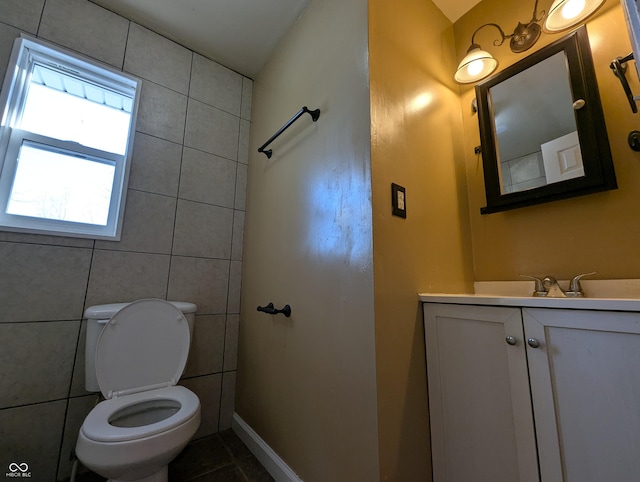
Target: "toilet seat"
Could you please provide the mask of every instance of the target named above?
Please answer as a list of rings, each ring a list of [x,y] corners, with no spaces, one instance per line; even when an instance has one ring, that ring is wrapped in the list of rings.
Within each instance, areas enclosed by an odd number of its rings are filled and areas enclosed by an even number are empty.
[[[182,386],[174,386],[147,391],[101,401],[86,417],[80,430],[86,438],[98,442],[125,442],[151,436],[162,432],[166,432],[186,422],[199,413],[200,407],[199,399],[194,393]],[[125,408],[134,406],[142,403],[155,401],[173,401],[180,405],[177,412],[165,419],[151,424],[134,427],[119,427],[112,425],[109,421],[113,415]]]
[[[144,300],[109,308],[106,318],[89,318],[87,328],[87,366],[91,391],[100,390],[106,399],[95,406],[85,418],[78,435],[75,454],[85,467],[110,480],[168,482],[168,465],[180,452],[196,433],[201,421],[201,410],[199,398],[185,387],[176,385],[185,368],[191,337],[190,325],[195,317],[195,304],[186,318],[182,310],[163,300]]]
[[[130,441],[167,431],[186,422],[199,412],[200,403],[196,395],[187,389],[176,384],[185,367],[190,343],[190,332],[188,323],[182,312],[169,302],[157,299],[145,299],[128,304],[115,314],[104,327],[97,342],[95,367],[99,386],[106,399],[95,407],[86,418],[81,429],[88,439],[99,442],[117,442]],[[140,407],[140,413],[148,414],[159,411],[166,406],[171,401],[176,412],[161,420],[132,427],[117,426],[110,423],[114,415],[126,408]]]
[[[190,345],[190,330],[187,321],[182,312],[169,302],[157,299],[146,299],[130,303],[115,314],[104,327],[97,342],[95,365],[98,384],[102,393],[106,399],[176,385],[185,367]]]

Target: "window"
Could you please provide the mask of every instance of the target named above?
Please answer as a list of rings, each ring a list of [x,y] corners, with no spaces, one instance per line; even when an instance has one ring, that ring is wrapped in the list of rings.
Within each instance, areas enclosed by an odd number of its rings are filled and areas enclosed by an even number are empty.
[[[136,113],[139,100],[140,81],[126,74],[99,65],[36,39],[23,36],[15,40],[0,99],[3,110],[0,126],[0,230],[117,240],[120,236],[126,193]]]

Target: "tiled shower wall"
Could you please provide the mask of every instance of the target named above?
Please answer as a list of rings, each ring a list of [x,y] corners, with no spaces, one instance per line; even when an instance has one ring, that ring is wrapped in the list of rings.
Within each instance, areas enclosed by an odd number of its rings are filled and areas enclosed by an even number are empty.
[[[194,391],[201,399],[203,420],[197,438],[230,427],[234,401],[245,195],[252,81],[141,26],[85,0],[0,0],[0,73],[3,77],[13,41],[21,32],[36,36],[140,77],[143,81],[122,239],[115,242],[0,232],[0,477],[12,462],[28,464],[33,480],[55,480],[70,476],[70,457],[80,425],[98,398],[84,391],[84,309],[89,305],[126,301],[149,297],[196,302],[198,310],[189,363],[181,383]]]

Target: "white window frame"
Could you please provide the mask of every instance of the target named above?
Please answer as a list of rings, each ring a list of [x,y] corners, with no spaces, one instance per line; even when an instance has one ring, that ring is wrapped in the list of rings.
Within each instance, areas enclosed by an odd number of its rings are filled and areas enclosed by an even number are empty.
[[[0,126],[0,230],[29,233],[113,240],[120,240],[124,212],[137,114],[140,97],[141,81],[134,77],[61,48],[23,34],[15,40],[0,96],[0,106],[3,110]],[[116,154],[84,146],[76,142],[71,142],[44,136],[16,128],[23,110],[31,71],[36,63],[59,70],[131,98],[132,104],[127,146],[124,154]],[[23,141],[35,142],[48,148],[85,159],[103,161],[116,166],[107,223],[102,225],[8,214],[7,206],[17,167],[17,157]]]

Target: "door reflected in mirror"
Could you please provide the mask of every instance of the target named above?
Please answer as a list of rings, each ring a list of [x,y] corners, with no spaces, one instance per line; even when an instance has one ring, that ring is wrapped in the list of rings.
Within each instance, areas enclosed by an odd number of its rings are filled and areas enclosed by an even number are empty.
[[[494,113],[493,118],[499,164],[502,194],[531,189],[567,179],[584,176],[584,169],[581,156],[565,52],[559,52],[489,89],[490,100]]]
[[[487,206],[480,211],[485,214],[617,188],[586,28],[582,27],[563,38],[541,49],[476,86]]]

